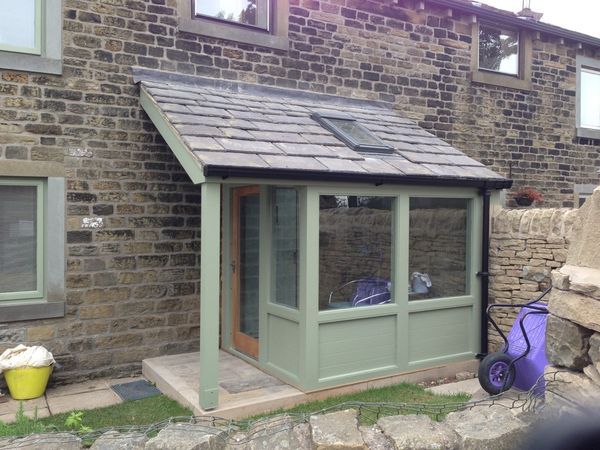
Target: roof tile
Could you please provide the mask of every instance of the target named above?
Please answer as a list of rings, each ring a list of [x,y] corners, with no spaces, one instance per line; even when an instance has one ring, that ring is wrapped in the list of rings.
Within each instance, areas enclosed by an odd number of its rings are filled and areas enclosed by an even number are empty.
[[[252,136],[257,139],[266,141],[275,142],[303,143],[307,141],[301,135],[293,133],[276,132],[266,131],[251,131]]]
[[[326,171],[327,167],[322,164],[314,158],[310,157],[304,157],[284,155],[262,155],[263,159],[268,163],[270,167],[277,169],[290,169],[320,171]]]
[[[321,157],[315,158],[321,163],[327,167],[330,171],[337,172],[368,172],[356,162],[348,159],[344,159]]]
[[[324,146],[315,144],[307,144],[285,143],[276,143],[276,146],[283,150],[286,154],[290,155],[299,156],[317,156],[336,157],[335,153],[328,148]]]
[[[205,165],[214,165],[223,166],[240,167],[269,168],[268,164],[258,155],[249,153],[219,152],[194,151],[195,156]]]
[[[252,153],[261,154],[284,154],[281,150],[271,143],[263,141],[254,141],[223,138],[217,138],[216,141],[226,150],[234,152]]]

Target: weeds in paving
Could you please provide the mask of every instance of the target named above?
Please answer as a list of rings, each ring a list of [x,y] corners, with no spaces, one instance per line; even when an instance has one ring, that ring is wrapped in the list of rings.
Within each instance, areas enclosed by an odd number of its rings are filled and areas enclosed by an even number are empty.
[[[30,418],[25,415],[24,410],[23,403],[21,402],[15,416],[15,422],[7,424],[0,421],[0,437],[9,436],[25,435],[35,433],[45,432],[46,428],[40,421],[36,407],[33,418]]]

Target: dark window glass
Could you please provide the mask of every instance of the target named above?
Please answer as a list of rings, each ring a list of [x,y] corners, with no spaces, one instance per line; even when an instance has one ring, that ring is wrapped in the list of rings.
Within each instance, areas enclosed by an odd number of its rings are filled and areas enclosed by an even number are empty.
[[[319,306],[321,310],[330,309],[359,307],[389,303],[391,299],[391,275],[393,240],[392,235],[392,221],[393,199],[388,197],[374,197],[335,195],[322,195],[320,199],[319,230]]]
[[[207,16],[222,20],[253,26],[269,30],[269,0],[195,0],[195,15]]]
[[[479,68],[492,71],[513,75],[519,75],[519,34],[517,31],[502,29],[497,27],[481,24],[479,28]]]
[[[37,287],[37,235],[36,231],[37,217],[37,189],[33,186],[0,186],[0,293],[6,293],[35,291]]]
[[[409,300],[458,296],[467,294],[468,240],[468,199],[434,198],[410,198],[409,259]]]
[[[259,338],[259,257],[260,237],[259,233],[260,215],[260,195],[248,195],[240,197],[240,268],[240,322],[239,327],[241,332],[255,338]]]
[[[298,199],[297,190],[290,188],[274,188],[273,193],[273,206],[272,215],[273,219],[272,236],[272,248],[273,256],[272,260],[273,280],[273,302],[297,309],[298,247]]]

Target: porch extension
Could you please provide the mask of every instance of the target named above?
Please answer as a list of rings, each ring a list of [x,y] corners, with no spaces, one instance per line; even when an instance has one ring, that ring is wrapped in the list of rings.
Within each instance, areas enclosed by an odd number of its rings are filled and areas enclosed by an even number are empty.
[[[381,387],[402,382],[417,382],[428,381],[451,376],[462,371],[476,371],[478,364],[476,360],[465,361],[399,375],[357,383],[335,388],[305,393],[269,375],[245,361],[221,350],[219,356],[219,408],[209,411],[202,410],[199,405],[200,361],[199,352],[150,358],[143,361],[143,375],[160,389],[162,393],[188,407],[197,415],[209,415],[224,418],[239,419],[254,415],[292,406],[309,401],[317,400],[336,395],[340,395],[376,387]]]

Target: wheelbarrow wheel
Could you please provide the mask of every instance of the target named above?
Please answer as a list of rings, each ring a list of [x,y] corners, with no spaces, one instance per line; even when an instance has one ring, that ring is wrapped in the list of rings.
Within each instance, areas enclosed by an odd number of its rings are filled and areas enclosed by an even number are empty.
[[[498,394],[511,388],[515,379],[515,370],[514,365],[509,372],[509,366],[512,360],[510,356],[502,352],[496,352],[488,355],[484,358],[480,364],[478,374],[480,384],[485,391],[492,395]]]

